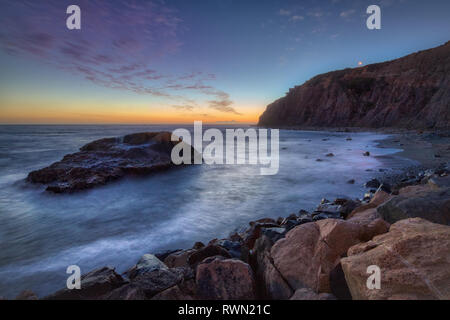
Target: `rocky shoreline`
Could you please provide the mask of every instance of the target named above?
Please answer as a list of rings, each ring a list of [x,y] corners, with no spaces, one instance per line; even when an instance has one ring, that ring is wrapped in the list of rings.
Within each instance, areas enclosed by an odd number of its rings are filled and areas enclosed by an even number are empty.
[[[283,218],[274,219],[268,218],[250,222],[247,228],[231,233],[226,239],[213,239],[207,244],[197,242],[192,248],[145,255],[129,270],[119,275],[114,268],[104,267],[82,275],[81,290],[63,289],[42,299],[171,300],[189,300],[280,299],[303,300],[394,299],[450,299],[450,168],[448,162],[433,169],[418,172],[413,176],[408,172],[381,181],[374,179],[365,184],[369,191],[360,199],[336,199],[332,201],[323,199],[313,212],[302,210]],[[367,268],[375,264],[381,269],[381,290],[371,290],[366,286]],[[37,299],[36,295],[29,291],[24,291],[16,299]]]
[[[91,142],[81,147],[79,152],[67,155],[60,161],[56,162],[45,168],[30,172],[27,178],[28,182],[47,185],[46,191],[57,193],[69,193],[92,188],[121,178],[127,175],[144,175],[169,169],[175,166],[171,159],[171,151],[178,143],[183,143],[182,140],[172,141],[170,132],[144,132],[127,135],[123,137],[105,138]],[[189,144],[186,149],[191,151],[193,157],[195,151]]]

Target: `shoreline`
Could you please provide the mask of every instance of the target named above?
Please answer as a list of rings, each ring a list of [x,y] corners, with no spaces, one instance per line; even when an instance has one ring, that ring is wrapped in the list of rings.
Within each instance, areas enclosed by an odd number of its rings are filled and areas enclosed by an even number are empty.
[[[373,178],[365,185],[368,192],[360,200],[338,199],[333,201],[323,200],[312,213],[301,209],[299,213],[277,219],[265,218],[250,222],[247,228],[241,227],[242,232],[235,232],[225,239],[212,239],[208,244],[196,243],[193,248],[170,251],[144,255],[134,267],[120,275],[116,273],[115,269],[106,267],[94,270],[82,277],[92,285],[104,281],[105,276],[109,281],[116,280],[106,292],[98,293],[94,296],[85,296],[81,293],[75,296],[65,288],[43,299],[161,299],[176,300],[210,298],[204,293],[195,292],[201,287],[201,268],[224,268],[230,272],[237,272],[243,277],[242,281],[249,281],[256,289],[236,298],[242,299],[253,298],[287,299],[296,296],[301,299],[343,299],[328,289],[318,290],[310,286],[307,292],[285,288],[283,293],[278,292],[279,288],[273,292],[268,282],[281,280],[267,279],[266,270],[272,268],[264,256],[270,248],[286,237],[291,230],[306,225],[328,223],[326,221],[348,221],[348,217],[355,216],[355,212],[360,208],[370,207],[374,200],[381,197],[385,200],[402,193],[405,187],[425,185],[429,187],[431,177],[447,177],[449,170],[450,149],[449,145],[450,137],[436,134],[401,133],[378,141],[378,148],[403,148],[394,155],[418,161],[421,165],[404,168],[400,174],[374,172]],[[376,220],[378,224],[376,233],[381,229],[385,234],[389,229],[384,220],[364,215],[356,218],[357,222],[364,224],[366,229]],[[168,272],[178,274],[161,288],[155,289],[155,276],[160,277]],[[144,277],[152,277],[151,288],[140,287],[144,282]],[[16,298],[20,299],[37,298],[34,294],[24,292]],[[214,291],[217,283],[208,283],[206,291]],[[239,271],[233,270],[237,261],[242,264]],[[188,283],[189,287],[183,287],[182,283]],[[229,298],[218,295],[217,299]],[[227,265],[232,264],[233,268]]]

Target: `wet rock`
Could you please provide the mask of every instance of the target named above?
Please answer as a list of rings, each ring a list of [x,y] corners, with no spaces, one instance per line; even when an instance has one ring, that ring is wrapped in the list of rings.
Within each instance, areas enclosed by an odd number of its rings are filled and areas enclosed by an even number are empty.
[[[330,153],[326,154],[326,157],[334,157],[334,154],[333,153]]]
[[[155,256],[151,254],[144,254],[135,266],[133,267],[126,273],[130,279],[132,279],[141,274],[154,271],[154,270],[165,269],[167,270],[168,268],[166,265]]]
[[[353,179],[351,179],[346,182],[349,184],[354,184],[355,182],[355,180]]]
[[[189,265],[195,268],[197,265],[205,259],[209,257],[216,256],[221,256],[227,258],[231,258],[231,256],[229,252],[225,249],[219,246],[215,245],[209,245],[189,255],[188,260]]]
[[[240,259],[244,261],[248,260],[248,249],[244,246],[238,241],[233,241],[226,239],[222,239],[214,242],[213,244],[221,247],[227,250],[231,257],[234,258]]]
[[[420,217],[432,222],[443,224],[450,225],[450,189],[442,189],[444,190],[430,191],[426,193],[415,194],[409,194],[409,196],[405,196],[405,193],[396,196],[377,208],[378,211],[384,220],[391,223],[407,218]]]
[[[50,300],[91,300],[102,299],[104,295],[109,293],[115,289],[127,283],[120,275],[116,273],[114,269],[108,267],[103,267],[81,276],[81,289],[73,289],[71,290],[66,288],[44,298]]]
[[[179,268],[163,269],[159,269],[139,275],[133,279],[131,283],[139,287],[144,292],[147,299],[151,298],[157,294],[169,288],[179,284],[189,279],[193,279],[194,276],[191,268],[181,267]]]
[[[377,189],[379,188],[381,184],[379,180],[375,179],[373,179],[365,183],[365,188],[372,188]]]
[[[249,265],[239,260],[233,259],[226,259],[222,260],[216,258],[211,261],[206,261],[198,265],[197,270],[196,277],[197,295],[199,299],[212,300],[251,300],[255,298],[255,283],[253,273]]]
[[[138,175],[147,174],[167,169],[173,166],[171,159],[171,151],[174,145],[185,142],[171,141],[171,132],[149,132],[128,135],[122,138],[110,138],[94,141],[82,147],[79,152],[67,155],[60,161],[52,164],[48,167],[38,170],[29,173],[27,180],[33,183],[39,183],[47,185],[47,190],[56,193],[72,192],[99,186],[127,175]],[[195,150],[189,146],[193,154]]]
[[[198,250],[193,249],[189,249],[187,250],[183,250],[175,252],[171,254],[165,258],[164,263],[165,264],[170,268],[189,266],[188,259],[191,254],[197,251]]]
[[[170,255],[176,252],[182,251],[181,249],[177,249],[175,250],[168,250],[161,252],[155,254],[155,257],[160,260],[163,261]]]
[[[370,152],[368,151],[367,151],[362,154],[365,156],[370,156]]]
[[[375,237],[368,242],[355,245],[348,250],[348,257],[341,259],[342,267],[353,299],[418,299],[422,300],[433,299],[439,299],[446,300],[450,299],[450,227],[430,222],[420,218],[413,218],[399,221],[392,225],[389,232]],[[377,290],[369,290],[365,284],[367,280],[367,268],[371,264],[379,267],[381,271],[381,288]]]

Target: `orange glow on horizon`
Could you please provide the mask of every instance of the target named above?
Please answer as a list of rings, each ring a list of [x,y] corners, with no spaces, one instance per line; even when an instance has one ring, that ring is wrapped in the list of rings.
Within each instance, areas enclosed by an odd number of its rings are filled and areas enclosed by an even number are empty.
[[[37,105],[31,102],[21,103],[13,102],[4,107],[5,103],[1,101],[0,124],[183,124],[192,123],[195,121],[202,121],[205,123],[226,123],[230,122],[250,124],[256,124],[260,115],[264,110],[264,107],[255,106],[238,108],[240,115],[229,113],[225,113],[205,108],[199,111],[181,111],[173,109],[169,106],[156,108],[152,108],[145,106],[130,106],[124,107],[119,105],[109,104],[109,106],[84,104],[82,107],[66,103],[62,109],[59,103],[51,102]]]

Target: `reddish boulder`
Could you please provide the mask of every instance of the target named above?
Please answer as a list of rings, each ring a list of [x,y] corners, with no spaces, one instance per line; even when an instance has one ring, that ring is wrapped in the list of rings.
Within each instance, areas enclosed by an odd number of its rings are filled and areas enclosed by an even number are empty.
[[[420,218],[400,220],[392,225],[389,232],[375,237],[369,242],[355,245],[348,250],[348,257],[341,259],[342,267],[353,299],[441,299],[446,300],[450,299],[450,227],[430,222]],[[380,267],[381,277],[381,289],[368,289],[366,283],[368,279],[367,269],[371,264]]]
[[[212,258],[198,265],[196,275],[197,295],[199,299],[212,300],[250,300],[255,298],[255,283],[253,273],[249,265],[239,260],[234,259]]]

